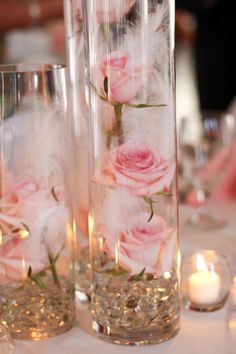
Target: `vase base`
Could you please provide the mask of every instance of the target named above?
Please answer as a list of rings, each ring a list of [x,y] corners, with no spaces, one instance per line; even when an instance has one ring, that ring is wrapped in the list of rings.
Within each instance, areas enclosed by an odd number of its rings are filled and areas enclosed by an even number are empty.
[[[44,331],[46,332],[40,331],[31,331],[33,332],[26,331],[28,332],[20,331],[21,330],[11,333],[11,334],[14,339],[25,340],[33,340],[35,341],[45,339],[59,335],[68,331],[73,327],[74,321],[74,319],[72,322],[63,326],[57,328],[50,331]]]
[[[69,278],[60,276],[60,284],[55,284],[50,276],[46,276],[43,279],[44,288],[39,286],[29,279],[26,280],[22,286],[8,287],[0,288],[1,299],[0,304],[0,322],[7,327],[13,338],[18,339],[26,339],[37,340],[50,337],[55,336],[69,330],[73,325],[75,316],[74,285]]]
[[[115,344],[119,345],[136,346],[140,346],[156,344],[161,343],[167,341],[173,337],[178,333],[179,329],[179,318],[175,318],[177,319],[169,325],[164,326],[157,329],[150,329],[146,331],[141,330],[139,331],[128,331],[123,328],[119,331],[113,331],[113,329],[109,327],[105,327],[98,322],[93,320],[93,328],[98,338],[104,341]]]

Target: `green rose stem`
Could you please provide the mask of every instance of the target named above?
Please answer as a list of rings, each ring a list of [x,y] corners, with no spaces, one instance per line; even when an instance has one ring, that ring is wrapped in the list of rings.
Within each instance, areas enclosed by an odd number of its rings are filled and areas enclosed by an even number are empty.
[[[121,121],[122,113],[122,104],[117,104],[113,106],[115,107],[114,108],[116,123],[116,137],[117,135],[119,145],[121,145],[123,141],[122,136],[123,138],[122,125],[122,119]]]
[[[150,197],[144,196],[143,197],[143,198],[145,201],[146,202],[149,204],[150,208],[150,216],[148,220],[147,219],[148,224],[152,219],[154,215],[153,203],[155,203]]]
[[[49,269],[51,271],[53,279],[55,285],[60,286],[60,283],[56,268],[56,263],[60,255],[60,254],[64,248],[64,244],[61,249],[57,254],[55,257],[53,255],[49,249],[47,249],[49,261],[49,266],[45,268],[45,269],[34,275],[32,273],[32,268],[33,267],[29,266],[27,274],[27,277],[37,285],[41,288],[46,288],[46,286],[42,280],[42,278],[46,276],[48,274],[46,273]],[[18,290],[22,288],[23,288],[24,284],[20,287],[16,289]]]
[[[122,119],[121,121],[122,113],[122,104],[120,103],[113,103],[114,110],[116,123],[114,129],[112,129],[107,136],[107,147],[110,148],[111,141],[112,135],[116,135],[117,136],[119,145],[122,144]],[[104,79],[103,84],[104,91],[107,99],[109,103],[108,91],[109,93],[109,85],[108,78],[107,75]]]
[[[151,104],[143,103],[139,104],[131,103],[122,103],[110,101],[108,96],[109,86],[108,78],[106,75],[103,81],[103,87],[105,95],[101,95],[97,89],[93,84],[91,81],[90,84],[93,89],[100,98],[101,100],[105,101],[109,104],[114,107],[115,117],[116,121],[116,125],[107,133],[107,146],[109,150],[111,143],[111,141],[113,136],[117,136],[119,145],[120,144],[122,144],[123,140],[122,122],[121,118],[122,114],[122,108],[123,104],[131,108],[135,108],[139,109],[146,108],[156,108],[165,107],[168,105],[164,104]]]
[[[49,263],[49,269],[51,270],[54,283],[59,286],[60,284],[60,283],[56,268],[56,263],[59,257],[65,246],[63,245],[61,249],[57,254],[55,257],[53,255],[49,249],[46,251],[48,251]]]
[[[59,277],[58,277],[55,265],[55,261],[51,255],[49,255],[50,269],[51,270],[54,283],[59,286],[60,284]]]

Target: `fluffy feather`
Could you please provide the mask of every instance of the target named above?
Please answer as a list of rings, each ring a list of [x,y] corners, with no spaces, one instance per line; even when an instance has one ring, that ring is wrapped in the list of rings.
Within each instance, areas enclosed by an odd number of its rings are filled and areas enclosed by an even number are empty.
[[[38,180],[41,179],[50,185],[53,184],[60,184],[63,177],[63,165],[65,161],[65,150],[66,152],[64,136],[64,116],[60,107],[50,109],[45,109],[39,108],[35,114],[24,114],[12,120],[12,123],[21,126],[19,133],[14,142],[13,153],[15,166],[15,174],[19,180],[32,177]]]

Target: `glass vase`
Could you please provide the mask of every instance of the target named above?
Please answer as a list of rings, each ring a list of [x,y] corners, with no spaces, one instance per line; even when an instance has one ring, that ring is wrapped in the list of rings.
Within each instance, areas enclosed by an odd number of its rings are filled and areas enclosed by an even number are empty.
[[[136,345],[157,343],[167,340],[176,334],[179,328],[179,300],[176,258],[178,248],[177,233],[176,152],[175,101],[173,72],[174,38],[174,1],[162,0],[131,0],[105,1],[92,0],[83,2],[84,25],[86,56],[87,87],[89,107],[89,132],[90,136],[89,159],[89,182],[90,204],[89,227],[92,265],[93,291],[92,300],[93,328],[100,338],[117,344]]]
[[[74,239],[71,224],[71,205],[68,190],[68,183],[65,173],[66,167],[65,160],[66,152],[65,69],[59,66],[47,65],[21,65],[0,66],[0,111],[1,115],[0,126],[0,324],[6,326],[9,331],[15,338],[29,339],[39,339],[52,336],[63,332],[71,328],[75,317],[74,304],[74,290],[73,275]]]
[[[64,0],[64,12],[66,35],[66,42],[68,69],[68,86],[69,118],[70,143],[71,152],[70,155],[71,159],[70,163],[73,170],[73,174],[71,174],[71,194],[73,198],[73,207],[74,223],[77,241],[76,260],[75,265],[76,271],[75,276],[76,298],[81,302],[85,302],[90,301],[91,291],[91,268],[89,250],[88,223],[89,202],[88,191],[88,116],[87,105],[85,97],[85,70],[84,47],[83,31],[82,12],[82,2],[77,0]]]

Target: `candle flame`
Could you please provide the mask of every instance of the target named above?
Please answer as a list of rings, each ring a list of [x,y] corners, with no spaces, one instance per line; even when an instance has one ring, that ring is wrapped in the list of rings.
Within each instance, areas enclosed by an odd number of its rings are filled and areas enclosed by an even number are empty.
[[[196,267],[198,271],[208,271],[208,268],[203,256],[203,255],[199,253],[198,255],[197,253],[197,256]]]

